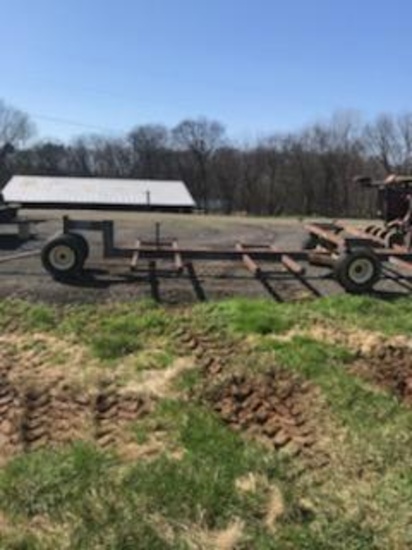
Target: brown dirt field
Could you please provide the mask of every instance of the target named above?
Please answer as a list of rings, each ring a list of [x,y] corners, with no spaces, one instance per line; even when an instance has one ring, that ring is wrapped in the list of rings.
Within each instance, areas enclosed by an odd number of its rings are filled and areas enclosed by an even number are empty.
[[[233,248],[238,240],[250,244],[274,243],[279,247],[291,250],[300,250],[306,235],[301,220],[292,219],[232,217],[146,213],[92,212],[22,211],[23,215],[39,222],[36,226],[37,238],[15,249],[7,242],[0,241],[0,258],[21,251],[39,249],[47,238],[61,231],[63,214],[68,214],[74,219],[89,219],[93,220],[112,219],[116,222],[116,245],[133,246],[137,238],[154,240],[155,222],[161,223],[161,237],[165,239],[176,238],[182,247],[202,247]],[[102,261],[101,255],[102,249],[100,235],[88,231],[87,236],[91,245],[91,256],[88,261],[86,276],[80,281],[64,285],[55,281],[43,270],[39,256],[0,264],[0,297],[11,296],[56,303],[90,303],[112,301],[127,301],[131,299],[152,296],[146,275],[138,274],[131,280],[127,262],[115,261]],[[261,282],[255,280],[242,264],[233,262],[196,262],[195,268],[207,299],[218,299],[239,295],[251,297],[269,297],[268,291]],[[190,303],[198,300],[189,278],[185,277],[162,278],[159,283],[160,300],[165,304]],[[299,299],[311,294],[298,280],[284,278],[285,272],[280,266],[266,265],[265,269],[269,271],[268,283],[280,300]],[[323,278],[328,272],[324,269],[309,267],[308,276],[317,290],[326,295],[343,291],[333,280]],[[377,286],[378,293],[404,294],[409,291],[395,283],[384,281]]]

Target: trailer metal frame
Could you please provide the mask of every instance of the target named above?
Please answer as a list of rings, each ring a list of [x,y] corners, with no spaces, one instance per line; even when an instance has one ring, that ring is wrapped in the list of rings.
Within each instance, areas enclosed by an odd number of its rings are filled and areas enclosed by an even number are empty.
[[[177,241],[138,241],[134,247],[116,247],[115,242],[115,230],[113,221],[99,221],[73,220],[66,216],[63,219],[63,234],[68,234],[80,231],[96,231],[101,232],[103,240],[103,258],[117,258],[132,259],[136,252],[139,259],[170,260],[179,258],[179,265],[184,260],[218,261],[223,260],[244,260],[244,256],[248,256],[253,260],[278,262],[296,274],[303,274],[305,269],[296,262],[303,261],[310,261],[310,253],[306,250],[281,250],[272,245],[246,245],[241,243],[233,249],[187,248],[180,248]],[[358,229],[353,230],[345,226],[354,235],[344,238],[335,234],[344,230],[344,227],[335,223],[323,224],[319,223],[306,226],[309,233],[319,238],[320,242],[326,243],[337,251],[350,251],[364,247],[373,248],[380,261],[387,261],[391,258],[412,262],[412,252],[401,246],[388,249],[382,246],[378,248],[378,243],[367,234]]]
[[[218,279],[246,279],[251,276],[262,285],[266,292],[276,301],[284,301],[276,288],[277,281],[294,280],[315,297],[323,296],[322,288],[318,288],[313,282],[334,278],[349,292],[370,292],[377,281],[383,279],[392,280],[404,289],[412,292],[412,251],[399,244],[387,249],[385,239],[359,228],[340,221],[307,224],[306,229],[316,245],[311,249],[287,250],[270,243],[250,244],[239,242],[232,248],[220,248],[181,247],[176,239],[161,239],[159,226],[156,226],[155,239],[149,241],[138,238],[132,246],[117,246],[116,241],[115,223],[111,220],[95,221],[74,219],[64,215],[62,232],[52,238],[40,249],[0,257],[0,263],[22,259],[39,254],[45,269],[61,282],[81,282],[84,266],[89,254],[88,232],[100,233],[102,240],[102,260],[124,260],[129,274],[123,276],[129,281],[145,281],[149,283],[152,296],[155,300],[160,300],[159,281],[163,278],[179,278],[189,281],[198,300],[203,301],[208,298],[202,284],[207,275],[198,276],[195,263],[233,262],[245,270],[245,276],[234,274],[213,276]],[[53,255],[69,250],[69,256],[62,259],[63,270],[50,263],[50,250],[54,250]],[[310,266],[323,267],[322,271],[310,270]],[[357,275],[355,259],[361,269]],[[354,273],[355,283],[347,276]]]
[[[282,301],[272,283],[276,280],[285,279],[294,280],[300,283],[315,296],[321,296],[322,292],[311,283],[315,279],[335,278],[349,292],[369,292],[377,280],[386,278],[396,280],[401,284],[410,285],[409,277],[402,272],[406,271],[412,273],[412,251],[403,246],[395,246],[387,249],[383,240],[362,230],[338,221],[329,223],[314,223],[305,227],[317,244],[314,250],[287,250],[279,248],[273,244],[249,244],[238,242],[234,247],[225,249],[192,247],[188,248],[181,247],[176,239],[162,240],[157,226],[155,240],[149,241],[138,238],[132,247],[116,246],[115,225],[112,220],[96,221],[76,220],[66,216],[63,219],[63,232],[58,238],[74,236],[78,240],[87,242],[82,233],[91,231],[100,233],[102,237],[103,251],[103,259],[121,259],[128,260],[131,274],[145,276],[150,285],[153,297],[159,299],[159,277],[176,277],[187,278],[191,283],[194,291],[199,300],[205,300],[206,296],[195,268],[194,262],[239,262],[265,289],[274,300]],[[317,277],[307,273],[307,267],[301,263],[329,268],[327,273]],[[357,275],[360,282],[347,281],[350,268],[355,275],[360,266],[360,271]],[[275,266],[280,266],[281,270],[269,270],[261,265],[261,262]],[[358,261],[358,267],[350,267],[352,258]],[[368,276],[371,266],[375,269],[369,281]],[[62,280],[58,271],[51,274]],[[167,267],[162,266],[167,261]],[[367,279],[364,283],[362,277]]]

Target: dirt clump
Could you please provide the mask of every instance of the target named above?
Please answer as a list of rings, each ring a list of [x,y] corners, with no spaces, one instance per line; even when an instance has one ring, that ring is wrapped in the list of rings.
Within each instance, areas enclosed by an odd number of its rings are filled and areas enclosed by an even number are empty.
[[[310,410],[315,396],[314,388],[309,384],[280,368],[275,367],[263,375],[256,376],[235,375],[231,377],[218,388],[213,390],[210,395],[213,408],[228,425],[235,431],[242,431],[264,442],[277,451],[281,451],[292,457],[300,456],[307,459],[311,459],[316,455],[317,433],[316,426],[311,420]],[[317,455],[316,466],[325,466],[328,460],[324,456],[321,464]]]
[[[198,365],[202,368],[203,374],[207,377],[218,375],[222,373],[236,358],[243,350],[242,344],[237,341],[226,341],[221,339],[212,329],[205,333],[197,332],[183,328],[176,335],[186,353],[194,355]]]
[[[375,349],[369,353],[364,355],[357,361],[353,367],[353,371],[368,380],[383,388],[388,389],[409,406],[412,406],[412,349],[408,346],[398,346],[390,344],[386,344]]]

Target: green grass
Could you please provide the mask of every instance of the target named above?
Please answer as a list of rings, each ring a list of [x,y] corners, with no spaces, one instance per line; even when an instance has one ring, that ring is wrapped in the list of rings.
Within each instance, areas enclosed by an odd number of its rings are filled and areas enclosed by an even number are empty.
[[[213,326],[229,330],[235,333],[244,334],[258,334],[281,333],[286,331],[293,327],[294,323],[293,314],[293,308],[275,303],[271,301],[257,300],[253,301],[239,298],[217,303],[202,305],[195,308],[194,315],[201,320],[203,319]]]
[[[0,469],[0,548],[36,550],[62,549],[121,550],[130,548],[177,549],[190,548],[192,533],[222,530],[236,519],[245,523],[239,548],[294,550],[384,550],[412,548],[410,513],[412,498],[412,412],[388,392],[362,379],[351,370],[357,353],[344,347],[298,335],[284,339],[275,337],[322,321],[336,330],[363,328],[388,334],[412,334],[412,302],[407,299],[387,303],[369,297],[339,296],[310,302],[285,304],[238,299],[195,306],[183,320],[196,330],[207,330],[223,346],[235,342],[239,350],[224,369],[253,375],[275,365],[291,370],[320,391],[310,412],[331,459],[331,466],[296,479],[291,477],[301,459],[287,458],[229,429],[207,408],[205,396],[222,382],[218,375],[206,384],[200,369],[188,369],[173,382],[173,397],[160,399],[153,413],[133,425],[134,440],[144,446],[160,433],[165,449],[152,457],[127,461],[83,443],[58,450],[43,450],[17,457]],[[4,334],[15,330],[27,336],[27,349],[41,354],[48,341],[30,340],[30,334],[47,332],[70,343],[85,345],[92,357],[112,369],[125,364],[139,383],[139,371],[166,368],[183,353],[173,335],[182,321],[174,310],[165,310],[150,302],[89,306],[55,307],[15,300],[0,301],[0,328]],[[275,485],[283,495],[284,511],[271,532],[265,524],[269,493]],[[239,491],[237,481],[252,474],[258,481],[256,491]],[[310,513],[303,504],[303,500],[312,502]]]
[[[351,328],[359,328],[380,331],[388,335],[401,334],[412,335],[412,301],[409,297],[390,302],[366,296],[351,296],[346,294],[316,300],[281,304],[268,300],[251,300],[239,298],[194,307],[194,316],[197,321],[205,325],[209,324],[238,334],[280,334],[286,332],[293,327],[306,327],[317,321],[324,321],[336,323]]]
[[[246,443],[240,436],[231,432],[206,410],[177,402],[164,402],[158,412],[158,418],[173,423],[176,440],[185,450],[182,459],[174,459],[164,454],[150,462],[140,462],[122,467],[118,460],[91,447],[80,445],[62,452],[45,451],[18,458],[0,472],[0,509],[16,522],[25,525],[38,516],[67,531],[69,548],[185,548],[184,537],[179,532],[179,526],[210,528],[224,527],[234,514],[250,521],[261,516],[265,495],[243,495],[235,489],[236,478],[253,471],[281,482],[279,462],[276,456]],[[175,533],[172,540],[164,540],[155,524],[159,517],[169,524]]]
[[[306,526],[287,526],[274,535],[273,534],[261,533],[254,537],[255,548],[266,550],[338,550],[376,550],[380,548],[376,540],[375,534],[355,521],[349,522],[342,521],[325,525],[321,533]]]
[[[331,449],[338,454],[336,469],[323,479],[328,491],[319,493],[326,506],[329,501],[329,510],[343,515],[348,506],[348,494],[359,514],[363,515],[362,521],[377,547],[385,547],[383,543],[372,537],[373,533],[379,532],[381,541],[385,540],[388,548],[398,536],[401,541],[410,540],[412,533],[408,530],[409,504],[412,500],[412,480],[410,469],[412,464],[410,450],[412,446],[412,411],[406,408],[391,394],[372,386],[350,372],[349,368],[354,358],[350,351],[340,347],[298,336],[285,342],[266,340],[261,345],[267,354],[270,349],[280,364],[295,371],[321,388],[323,397],[327,403],[327,413],[330,421],[341,428],[341,443],[337,442]],[[363,548],[376,547],[365,542]],[[366,483],[362,480],[363,476],[372,481]]]
[[[369,297],[341,295],[317,300],[298,303],[280,304],[267,300],[232,299],[221,302],[195,306],[192,311],[193,322],[203,326],[208,326],[241,335],[252,334],[262,335],[284,333],[296,326],[308,326],[312,323],[320,320],[342,324],[346,326],[381,331],[387,334],[412,334],[412,301],[407,298],[391,302],[387,302]],[[142,346],[139,337],[155,334],[161,334],[172,328],[175,323],[173,316],[150,301],[127,304],[92,306],[91,305],[61,308],[12,299],[0,301],[0,328],[4,331],[17,328],[24,331],[51,331],[63,336],[70,336],[90,345],[98,357],[111,358],[130,353]]]
[[[42,304],[37,304],[15,299],[0,300],[0,328],[2,332],[15,329],[37,331],[48,331],[54,328],[57,322],[57,318],[55,310],[49,306]]]
[[[104,478],[109,479],[109,474],[114,465],[114,461],[91,447],[80,445],[65,453],[49,452],[39,452],[24,456],[12,461],[2,473],[0,479],[0,504],[13,515],[32,518],[42,514],[58,521],[63,521],[67,512],[74,506],[78,505],[101,486],[104,491]]]
[[[100,359],[115,359],[141,350],[144,346],[148,337],[161,334],[166,330],[168,321],[166,314],[156,305],[150,303],[131,306],[126,305],[97,308],[85,307],[81,309],[71,309],[66,312],[58,329],[61,334],[73,334],[82,342],[89,345],[94,355]]]
[[[171,318],[160,308],[152,302],[143,302],[132,304],[123,304],[95,306],[90,305],[61,308],[39,304],[34,304],[18,300],[5,300],[0,303],[0,328],[4,331],[16,329],[22,332],[48,332],[75,342],[87,345],[95,357],[104,360],[113,360],[137,352],[147,345],[147,338],[164,334],[171,322]]]
[[[42,517],[46,522],[53,521],[61,535],[65,532],[67,548],[133,548],[137,547],[162,549],[171,547],[143,516],[144,509],[143,504],[126,484],[123,476],[119,475],[119,464],[114,457],[108,456],[93,448],[80,445],[63,452],[44,452],[33,454],[17,459],[2,471],[0,479],[0,506],[16,521],[26,526],[33,518]],[[33,537],[29,534],[28,541]]]
[[[259,512],[259,502],[249,501],[241,496],[235,489],[235,482],[237,478],[251,471],[265,471],[269,469],[269,464],[265,464],[260,453],[250,447],[237,435],[231,432],[206,411],[192,407],[187,408],[174,404],[168,404],[174,408],[165,414],[172,414],[177,428],[177,440],[185,450],[184,456],[178,461],[162,456],[153,463],[137,464],[131,471],[125,483],[139,494],[144,495],[149,512],[157,512],[173,520],[199,524],[209,528],[224,527],[234,514],[246,515]],[[276,461],[274,457],[270,464],[274,474],[276,470]]]
[[[175,401],[167,401],[160,404],[155,420],[172,426],[172,437],[185,450],[180,460],[163,453],[152,461],[123,464],[114,456],[105,454],[89,446],[79,445],[64,451],[44,451],[17,458],[0,472],[0,508],[15,526],[15,533],[4,534],[5,548],[47,549],[58,543],[60,548],[98,549],[149,548],[189,548],[187,536],[193,529],[212,530],[225,528],[234,517],[245,521],[242,548],[323,549],[351,550],[378,548],[374,532],[359,520],[335,517],[326,511],[320,516],[303,514],[298,501],[303,491],[287,478],[289,464],[266,449],[245,440],[222,425],[220,421],[203,408]],[[250,473],[267,480],[265,487],[274,484],[281,489],[285,503],[285,511],[274,533],[268,533],[263,524],[267,499],[267,489],[254,493],[242,493],[236,487],[236,480]],[[54,533],[29,530],[30,522],[40,517],[45,525],[54,524]],[[164,525],[168,525],[168,536],[164,532]]]
[[[318,319],[335,322],[338,327],[340,323],[352,328],[359,328],[377,331],[390,335],[399,334],[412,335],[412,299],[404,298],[393,301],[385,301],[366,296],[356,296],[341,295],[301,304],[291,304],[296,310],[297,315],[301,314],[304,323],[308,323]]]

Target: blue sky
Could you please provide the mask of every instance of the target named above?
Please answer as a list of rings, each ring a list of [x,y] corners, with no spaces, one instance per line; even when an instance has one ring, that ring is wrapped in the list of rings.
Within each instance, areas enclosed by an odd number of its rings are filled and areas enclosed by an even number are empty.
[[[386,111],[397,113],[412,110],[412,1],[406,0],[191,0],[1,0],[0,65],[0,97],[34,116],[41,137],[68,139],[74,135],[96,131],[117,134],[139,124],[158,121],[172,126],[185,117],[206,116],[224,121],[230,135],[242,140],[277,131],[294,130],[344,109],[358,110],[367,118]],[[45,119],[40,116],[82,123],[84,127]]]

